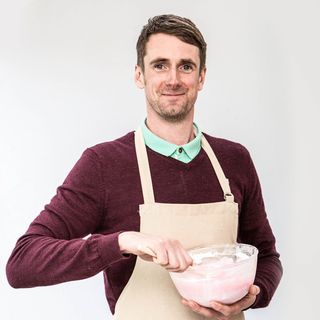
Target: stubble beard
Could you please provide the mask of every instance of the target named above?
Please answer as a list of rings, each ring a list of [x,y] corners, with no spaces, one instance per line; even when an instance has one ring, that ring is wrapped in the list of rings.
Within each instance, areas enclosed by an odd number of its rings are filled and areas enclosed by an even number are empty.
[[[178,110],[174,107],[168,110],[161,107],[161,105],[155,105],[157,106],[152,105],[151,106],[156,113],[163,119],[169,122],[174,123],[178,123],[183,121],[187,116],[191,110],[187,105],[184,105],[183,107]]]
[[[183,121],[191,111],[193,108],[193,103],[188,102],[188,101],[170,105],[169,101],[166,105],[158,101],[147,99],[147,101],[149,105],[160,117],[166,121],[173,123],[178,123]]]

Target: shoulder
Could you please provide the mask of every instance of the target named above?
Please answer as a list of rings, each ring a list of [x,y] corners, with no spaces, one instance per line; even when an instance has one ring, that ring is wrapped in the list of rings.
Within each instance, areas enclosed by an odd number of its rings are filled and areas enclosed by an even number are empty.
[[[257,180],[257,175],[254,164],[252,160],[251,156],[247,148],[240,143],[221,138],[213,137],[204,133],[204,135],[214,152],[222,168],[229,180],[231,184],[231,188],[234,192],[237,200],[240,204],[244,195],[244,190],[249,190],[248,192],[250,193],[252,189],[252,185],[256,184]]]
[[[100,173],[109,177],[120,173],[124,170],[135,170],[135,162],[136,156],[134,142],[134,131],[132,131],[116,139],[100,143],[90,147],[86,149],[83,153],[81,157],[82,162],[84,162],[99,171]]]
[[[214,137],[205,133],[203,133],[203,134],[212,148],[218,158],[220,157],[225,158],[234,159],[239,161],[241,159],[245,161],[251,160],[250,159],[250,154],[246,147],[241,144],[240,143],[225,139],[218,137]]]
[[[116,139],[97,144],[88,148],[85,152],[91,153],[99,158],[103,158],[106,156],[111,157],[109,156],[115,155],[118,157],[123,154],[123,155],[134,152],[134,131],[131,131],[123,136]]]

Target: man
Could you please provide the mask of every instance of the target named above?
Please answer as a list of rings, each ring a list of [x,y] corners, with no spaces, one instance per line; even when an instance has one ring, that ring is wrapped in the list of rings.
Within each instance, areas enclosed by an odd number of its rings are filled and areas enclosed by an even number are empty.
[[[267,219],[258,178],[249,154],[240,144],[203,134],[194,123],[194,107],[198,92],[203,88],[206,72],[206,44],[200,32],[190,20],[172,15],[163,15],[152,18],[143,29],[137,43],[138,60],[135,70],[135,83],[146,92],[147,117],[140,128],[114,141],[103,143],[86,150],[58,190],[56,195],[29,227],[26,233],[19,239],[7,265],[8,280],[13,287],[28,287],[49,285],[87,278],[103,271],[105,279],[106,295],[111,310],[116,319],[200,319],[204,317],[215,319],[243,319],[243,309],[264,307],[269,304],[282,275],[282,268],[275,246],[275,240]],[[203,307],[192,301],[181,300],[168,275],[168,271],[182,272],[194,263],[186,250],[200,245],[236,243],[236,241],[251,244],[259,249],[258,267],[254,284],[244,298],[230,305],[224,305],[213,301],[210,308]]]

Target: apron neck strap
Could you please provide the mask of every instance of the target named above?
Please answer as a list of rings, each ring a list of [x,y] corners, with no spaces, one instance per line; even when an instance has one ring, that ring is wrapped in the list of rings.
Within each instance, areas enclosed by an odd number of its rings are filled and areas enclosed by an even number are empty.
[[[140,125],[135,132],[135,147],[138,163],[139,170],[142,189],[144,201],[145,204],[155,203],[155,200],[153,191],[153,187],[152,183],[149,163],[145,144],[142,132]]]
[[[135,146],[138,164],[143,195],[145,205],[155,203],[155,201],[151,176],[149,163],[145,144],[142,132],[141,127],[137,127],[139,128],[135,132]],[[222,169],[211,147],[206,139],[202,133],[202,147],[207,154],[210,160],[224,194],[224,199],[228,202],[234,202],[234,196],[232,195],[228,179],[226,178]]]
[[[210,160],[217,177],[224,194],[224,199],[228,202],[234,202],[234,197],[232,193],[230,188],[229,181],[226,177],[218,160],[216,156],[204,135],[202,133],[202,147],[207,154]]]

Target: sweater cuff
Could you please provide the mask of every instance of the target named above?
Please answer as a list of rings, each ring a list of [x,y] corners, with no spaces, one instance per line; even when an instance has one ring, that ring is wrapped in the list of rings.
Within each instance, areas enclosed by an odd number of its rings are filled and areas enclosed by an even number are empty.
[[[124,231],[120,231],[118,232],[106,235],[96,235],[94,236],[96,241],[97,241],[97,245],[98,253],[102,262],[103,269],[117,262],[122,260],[127,259],[131,256],[129,255],[125,255],[121,252],[119,247],[118,238],[119,234],[123,232]]]
[[[263,284],[262,284],[260,280],[259,282],[256,278],[256,280],[254,283],[254,285],[258,286],[260,289],[260,293],[256,296],[256,300],[255,301],[248,309],[252,309],[264,307],[265,302],[267,293],[265,288]]]

